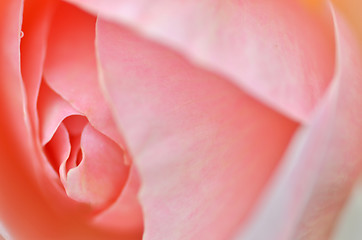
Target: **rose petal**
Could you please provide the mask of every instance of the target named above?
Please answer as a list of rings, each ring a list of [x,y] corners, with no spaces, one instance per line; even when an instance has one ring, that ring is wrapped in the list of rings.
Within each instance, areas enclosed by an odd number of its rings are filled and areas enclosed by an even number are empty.
[[[334,58],[334,50],[333,33],[326,23],[293,1],[284,0],[266,1],[259,0],[229,1],[210,0],[206,1],[154,0],[125,0],[121,1],[87,0],[67,0],[92,11],[98,13],[108,19],[116,20],[120,23],[126,23],[150,37],[175,48],[185,55],[208,69],[212,69],[229,77],[236,84],[268,105],[277,109],[299,121],[306,121],[323,94],[333,74]]]
[[[116,199],[122,190],[128,176],[129,169],[124,165],[123,158],[124,153],[117,144],[100,133],[88,124],[84,128],[81,139],[81,150],[83,154],[83,159],[78,166],[69,170],[66,181],[65,187],[68,195],[78,201],[88,203],[97,208],[101,208],[108,204]]]
[[[51,29],[48,44],[47,54],[44,69],[45,80],[50,87],[65,99],[77,110],[82,114],[86,115],[91,124],[98,130],[111,138],[121,146],[124,145],[120,135],[116,129],[112,116],[108,107],[99,88],[94,46],[95,34],[95,17],[92,16],[66,3],[60,3],[57,9]]]
[[[242,221],[263,187],[282,154],[297,125],[296,123],[269,109],[242,92],[223,78],[197,68],[175,53],[161,46],[143,39],[125,28],[99,20],[97,27],[97,42],[99,59],[103,76],[102,82],[110,100],[119,126],[125,138],[141,177],[142,183],[140,198],[144,210],[145,226],[144,239],[190,239],[226,239]]]
[[[337,48],[337,66],[333,82],[314,117],[310,125],[304,126],[294,140],[294,146],[290,150],[269,189],[261,202],[251,222],[243,227],[243,231],[237,239],[323,239],[329,239],[332,230],[335,222],[356,178],[361,171],[362,165],[362,158],[360,152],[362,148],[362,98],[360,94],[362,90],[362,65],[360,49],[355,37],[351,34],[350,30],[338,13],[334,13],[334,19]]]

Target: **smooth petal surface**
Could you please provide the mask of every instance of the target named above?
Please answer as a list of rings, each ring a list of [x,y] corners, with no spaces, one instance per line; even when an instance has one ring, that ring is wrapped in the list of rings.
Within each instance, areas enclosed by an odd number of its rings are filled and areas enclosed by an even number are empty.
[[[360,94],[362,90],[362,61],[358,42],[356,42],[356,36],[352,34],[349,28],[339,14],[335,12],[334,16],[335,32],[337,44],[337,58],[335,75],[326,95],[309,125],[303,126],[295,138],[293,146],[289,151],[268,190],[263,197],[251,222],[243,227],[243,232],[236,239],[278,239],[282,240],[297,239],[329,239],[335,222],[358,175],[361,171],[362,163],[361,151],[362,147],[362,98]]]
[[[227,239],[246,216],[281,156],[297,126],[295,122],[269,109],[245,94],[222,77],[194,66],[176,53],[155,43],[145,40],[126,28],[99,19],[97,26],[97,45],[101,71],[103,75],[102,84],[113,108],[115,116],[141,177],[142,187],[140,191],[140,199],[144,212],[145,230],[144,239]]]
[[[176,49],[182,54],[208,69],[212,69],[230,78],[235,84],[265,103],[299,121],[305,121],[319,101],[332,77],[334,64],[334,44],[333,33],[329,23],[309,12],[295,1],[281,0],[267,1],[257,0],[227,1],[213,0],[197,1],[189,0],[185,1],[175,0],[106,0],[67,0],[94,12],[107,19],[114,20],[122,24],[128,24],[149,37]]]

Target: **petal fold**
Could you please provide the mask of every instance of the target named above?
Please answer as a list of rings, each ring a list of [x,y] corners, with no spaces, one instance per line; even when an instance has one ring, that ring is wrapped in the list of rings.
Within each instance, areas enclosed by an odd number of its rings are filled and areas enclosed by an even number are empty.
[[[338,11],[337,12],[331,4],[330,8],[333,14],[336,40],[337,58],[335,75],[325,97],[315,113],[311,123],[302,127],[294,139],[293,144],[283,161],[276,175],[255,211],[254,216],[248,224],[242,227],[242,232],[237,239],[263,239],[267,238],[284,240],[293,239],[329,239],[335,223],[356,179],[361,172],[362,166],[362,158],[361,154],[362,144],[362,99],[361,95],[362,87],[362,59],[361,50],[356,37]]]
[[[120,135],[117,130],[108,106],[99,88],[98,77],[94,45],[95,37],[95,17],[88,14],[75,7],[63,2],[59,4],[56,10],[49,37],[47,52],[44,69],[44,77],[46,82],[52,89],[73,106],[76,110],[85,115],[93,126],[99,131],[111,138],[121,146],[125,145],[124,144]]]

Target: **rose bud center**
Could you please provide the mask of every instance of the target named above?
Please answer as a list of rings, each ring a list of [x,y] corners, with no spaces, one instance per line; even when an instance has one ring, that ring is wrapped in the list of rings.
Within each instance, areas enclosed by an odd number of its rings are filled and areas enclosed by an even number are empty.
[[[125,162],[125,154],[122,148],[114,141],[109,137],[97,130],[90,122],[87,117],[77,111],[67,102],[59,96],[49,87],[44,82],[40,90],[38,107],[41,123],[40,127],[41,133],[40,135],[43,148],[48,161],[59,177],[60,184],[64,189],[67,195],[74,200],[91,205],[95,209],[102,209],[117,199],[128,177],[129,167]]]

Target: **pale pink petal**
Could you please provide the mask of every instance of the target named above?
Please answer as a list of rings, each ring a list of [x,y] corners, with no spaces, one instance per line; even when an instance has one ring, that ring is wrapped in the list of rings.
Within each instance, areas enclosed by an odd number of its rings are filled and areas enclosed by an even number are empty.
[[[334,13],[335,31],[337,46],[337,55],[336,70],[334,78],[310,125],[304,126],[295,137],[293,147],[289,150],[268,190],[254,213],[254,217],[249,224],[244,225],[238,239],[248,240],[261,239],[278,239],[282,240],[297,239],[329,239],[333,227],[343,205],[362,167],[362,157],[361,153],[362,145],[362,99],[361,95],[362,89],[362,61],[360,49],[355,37],[351,34],[350,30],[338,13]]]
[[[295,1],[285,0],[264,1],[260,0],[225,1],[215,0],[198,1],[190,0],[183,1],[179,0],[67,0],[102,16],[107,19],[114,20],[122,24],[127,24],[149,37],[174,48],[187,57],[208,69],[212,69],[228,77],[236,84],[268,105],[273,107],[300,121],[306,120],[323,94],[333,74],[334,56],[334,44],[332,30],[323,19],[310,13]]]
[[[97,46],[104,87],[110,100],[118,123],[140,175],[142,184],[140,199],[144,211],[145,231],[144,239],[223,239],[229,237],[246,216],[284,151],[297,124],[264,106],[232,85],[225,79],[217,75],[195,67],[176,53],[155,43],[143,39],[124,27],[98,20],[97,29]]]
[[[116,129],[115,124],[108,107],[101,93],[97,79],[98,75],[97,70],[94,45],[95,37],[95,17],[88,14],[66,3],[60,3],[56,11],[50,33],[48,44],[47,54],[44,69],[44,75],[46,83],[55,91],[65,99],[77,110],[82,114],[86,115],[91,124],[98,130],[117,142],[120,146],[124,145],[120,135]]]
[[[124,165],[123,157],[124,153],[117,144],[96,130],[88,124],[84,128],[81,139],[81,150],[83,155],[83,159],[79,165],[69,170],[67,176],[65,188],[69,196],[77,201],[87,203],[96,208],[102,208],[111,202],[116,200],[123,188],[128,176],[129,168]]]

